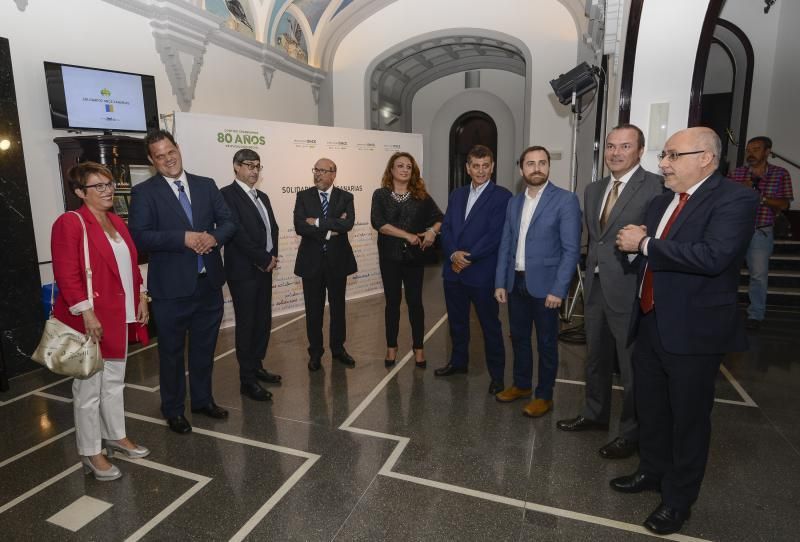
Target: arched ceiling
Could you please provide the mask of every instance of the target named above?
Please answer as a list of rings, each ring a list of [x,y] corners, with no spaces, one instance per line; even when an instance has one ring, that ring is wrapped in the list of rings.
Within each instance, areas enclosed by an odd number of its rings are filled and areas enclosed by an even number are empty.
[[[341,39],[352,29],[377,11],[397,0],[188,0],[215,14],[228,19],[227,24],[232,29],[265,44],[281,49],[290,57],[326,71],[330,69],[330,62]],[[584,13],[587,0],[558,0],[567,7],[582,32],[587,23]],[[444,54],[453,56],[449,49]],[[600,0],[590,0],[594,4]],[[477,53],[484,57],[486,53]]]
[[[471,35],[453,35],[428,39],[399,50],[380,61],[375,67],[370,77],[370,100],[372,112],[372,126],[378,127],[378,114],[381,113],[385,116],[401,116],[418,90],[433,81],[451,74],[465,71],[481,69],[498,69],[512,72],[525,77],[526,63],[524,55],[516,46],[498,39],[493,39]]]

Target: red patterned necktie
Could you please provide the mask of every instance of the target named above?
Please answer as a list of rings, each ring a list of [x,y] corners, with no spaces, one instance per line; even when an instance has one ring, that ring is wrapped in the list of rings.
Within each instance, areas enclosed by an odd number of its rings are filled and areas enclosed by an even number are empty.
[[[642,286],[640,302],[640,307],[643,314],[646,314],[653,310],[654,305],[653,274],[648,265],[645,270]],[[679,193],[679,203],[673,211],[668,220],[661,234],[658,238],[662,239],[666,237],[675,221],[688,200],[690,194],[686,193]]]

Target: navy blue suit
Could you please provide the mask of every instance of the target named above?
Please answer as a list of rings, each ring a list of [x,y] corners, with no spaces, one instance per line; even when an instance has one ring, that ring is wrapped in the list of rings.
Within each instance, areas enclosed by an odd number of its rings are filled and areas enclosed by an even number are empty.
[[[225,278],[220,249],[234,234],[236,227],[229,210],[214,180],[186,173],[193,217],[191,223],[167,180],[162,175],[156,175],[133,188],[128,225],[138,250],[149,254],[148,289],[153,299],[153,310],[158,330],[158,346],[160,365],[160,389],[163,415],[168,419],[184,414],[185,370],[184,358],[185,336],[189,333],[188,360],[192,409],[201,409],[212,403],[211,382],[214,352],[223,311],[222,288]],[[203,257],[205,273],[198,273],[197,253],[185,246],[186,231],[207,232],[213,236],[219,245]]]
[[[724,353],[747,349],[747,340],[737,306],[737,292],[744,255],[753,233],[758,199],[756,192],[713,173],[689,198],[664,240],[651,238],[647,244],[648,257],[640,256],[640,284],[646,264],[653,273],[654,310],[642,315],[637,297],[631,321],[630,341],[636,340],[632,357],[636,406],[640,429],[640,471],[661,480],[662,501],[669,506],[684,510],[689,508],[698,496],[708,456],[715,380]],[[660,222],[675,194],[668,192],[652,200],[645,217],[646,230],[655,236]]]
[[[465,218],[471,184],[452,191],[441,229],[441,245],[445,260],[442,273],[452,346],[450,364],[455,367],[466,367],[468,363],[470,331],[470,303],[474,304],[483,334],[487,368],[492,380],[502,381],[504,377],[505,353],[501,324],[498,315],[498,304],[494,297],[494,282],[498,250],[508,201],[511,197],[510,191],[489,181]],[[451,267],[450,256],[457,251],[469,252],[470,265],[457,274]]]
[[[498,257],[494,286],[508,291],[509,316],[514,354],[514,386],[521,389],[531,389],[533,377],[533,357],[530,332],[535,324],[539,359],[538,383],[534,394],[537,399],[551,400],[558,367],[558,309],[545,307],[546,296],[553,295],[565,301],[579,260],[582,223],[578,196],[549,182],[541,191],[540,198],[525,236],[524,273],[517,272],[515,260],[525,199],[525,191],[509,200]]]

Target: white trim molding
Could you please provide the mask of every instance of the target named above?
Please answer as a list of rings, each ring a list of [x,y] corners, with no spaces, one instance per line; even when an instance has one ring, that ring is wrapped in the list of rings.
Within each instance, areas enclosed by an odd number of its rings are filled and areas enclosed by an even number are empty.
[[[226,27],[223,19],[185,0],[103,0],[108,3],[150,19],[156,48],[165,66],[166,72],[181,111],[190,111],[199,73],[202,68],[204,56],[209,43],[261,63],[266,89],[271,88],[274,72],[278,70],[310,83],[315,102],[319,100],[319,89],[326,76],[324,71],[292,59],[281,50],[248,37]]]

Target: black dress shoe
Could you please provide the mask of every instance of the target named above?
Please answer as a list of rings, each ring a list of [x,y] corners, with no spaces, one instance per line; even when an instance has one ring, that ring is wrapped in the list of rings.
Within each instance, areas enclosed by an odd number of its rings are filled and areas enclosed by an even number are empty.
[[[580,415],[572,419],[561,420],[557,422],[557,428],[564,431],[571,431],[602,430],[608,430],[608,423],[602,423],[589,419]]]
[[[488,389],[488,393],[491,395],[495,395],[505,389],[504,382],[501,380],[492,380]]]
[[[311,357],[308,363],[308,368],[310,372],[318,371],[321,367],[321,358],[317,358]]]
[[[652,475],[640,472],[612,479],[610,483],[611,488],[618,492],[627,493],[638,493],[644,491],[660,491],[661,485],[661,480]]]
[[[609,443],[600,448],[598,454],[605,459],[622,459],[627,458],[635,454],[638,448],[638,442],[618,437]]]
[[[393,367],[396,363],[396,359],[385,359],[384,361],[385,367],[390,368],[388,367]]]
[[[282,380],[282,376],[269,372],[263,368],[259,368],[256,372],[256,378],[267,383],[275,384],[279,384]]]
[[[468,371],[467,367],[456,367],[449,363],[448,364],[434,371],[435,376],[448,376],[459,373],[467,373]]]
[[[337,360],[346,366],[350,367],[354,367],[356,362],[353,357],[349,355],[345,349],[340,352],[332,355],[333,359]]]
[[[649,531],[659,535],[666,535],[678,532],[682,527],[684,522],[690,518],[690,509],[683,510],[671,507],[662,502],[650,515],[643,524]]]
[[[746,329],[751,330],[759,330],[761,325],[761,321],[759,320],[748,318],[746,321]]]
[[[425,369],[427,366],[427,362],[426,360],[416,361],[415,359],[415,366],[418,368]]]
[[[169,428],[173,431],[180,434],[186,434],[191,432],[192,428],[189,422],[183,415],[179,415],[179,416],[168,418],[167,421]]]
[[[216,405],[213,401],[204,407],[196,409],[192,409],[192,413],[204,414],[209,417],[216,419],[224,419],[228,417],[228,411]]]
[[[246,396],[255,401],[269,401],[272,397],[272,393],[262,388],[256,381],[251,383],[245,383],[241,384],[240,389],[241,394]]]

